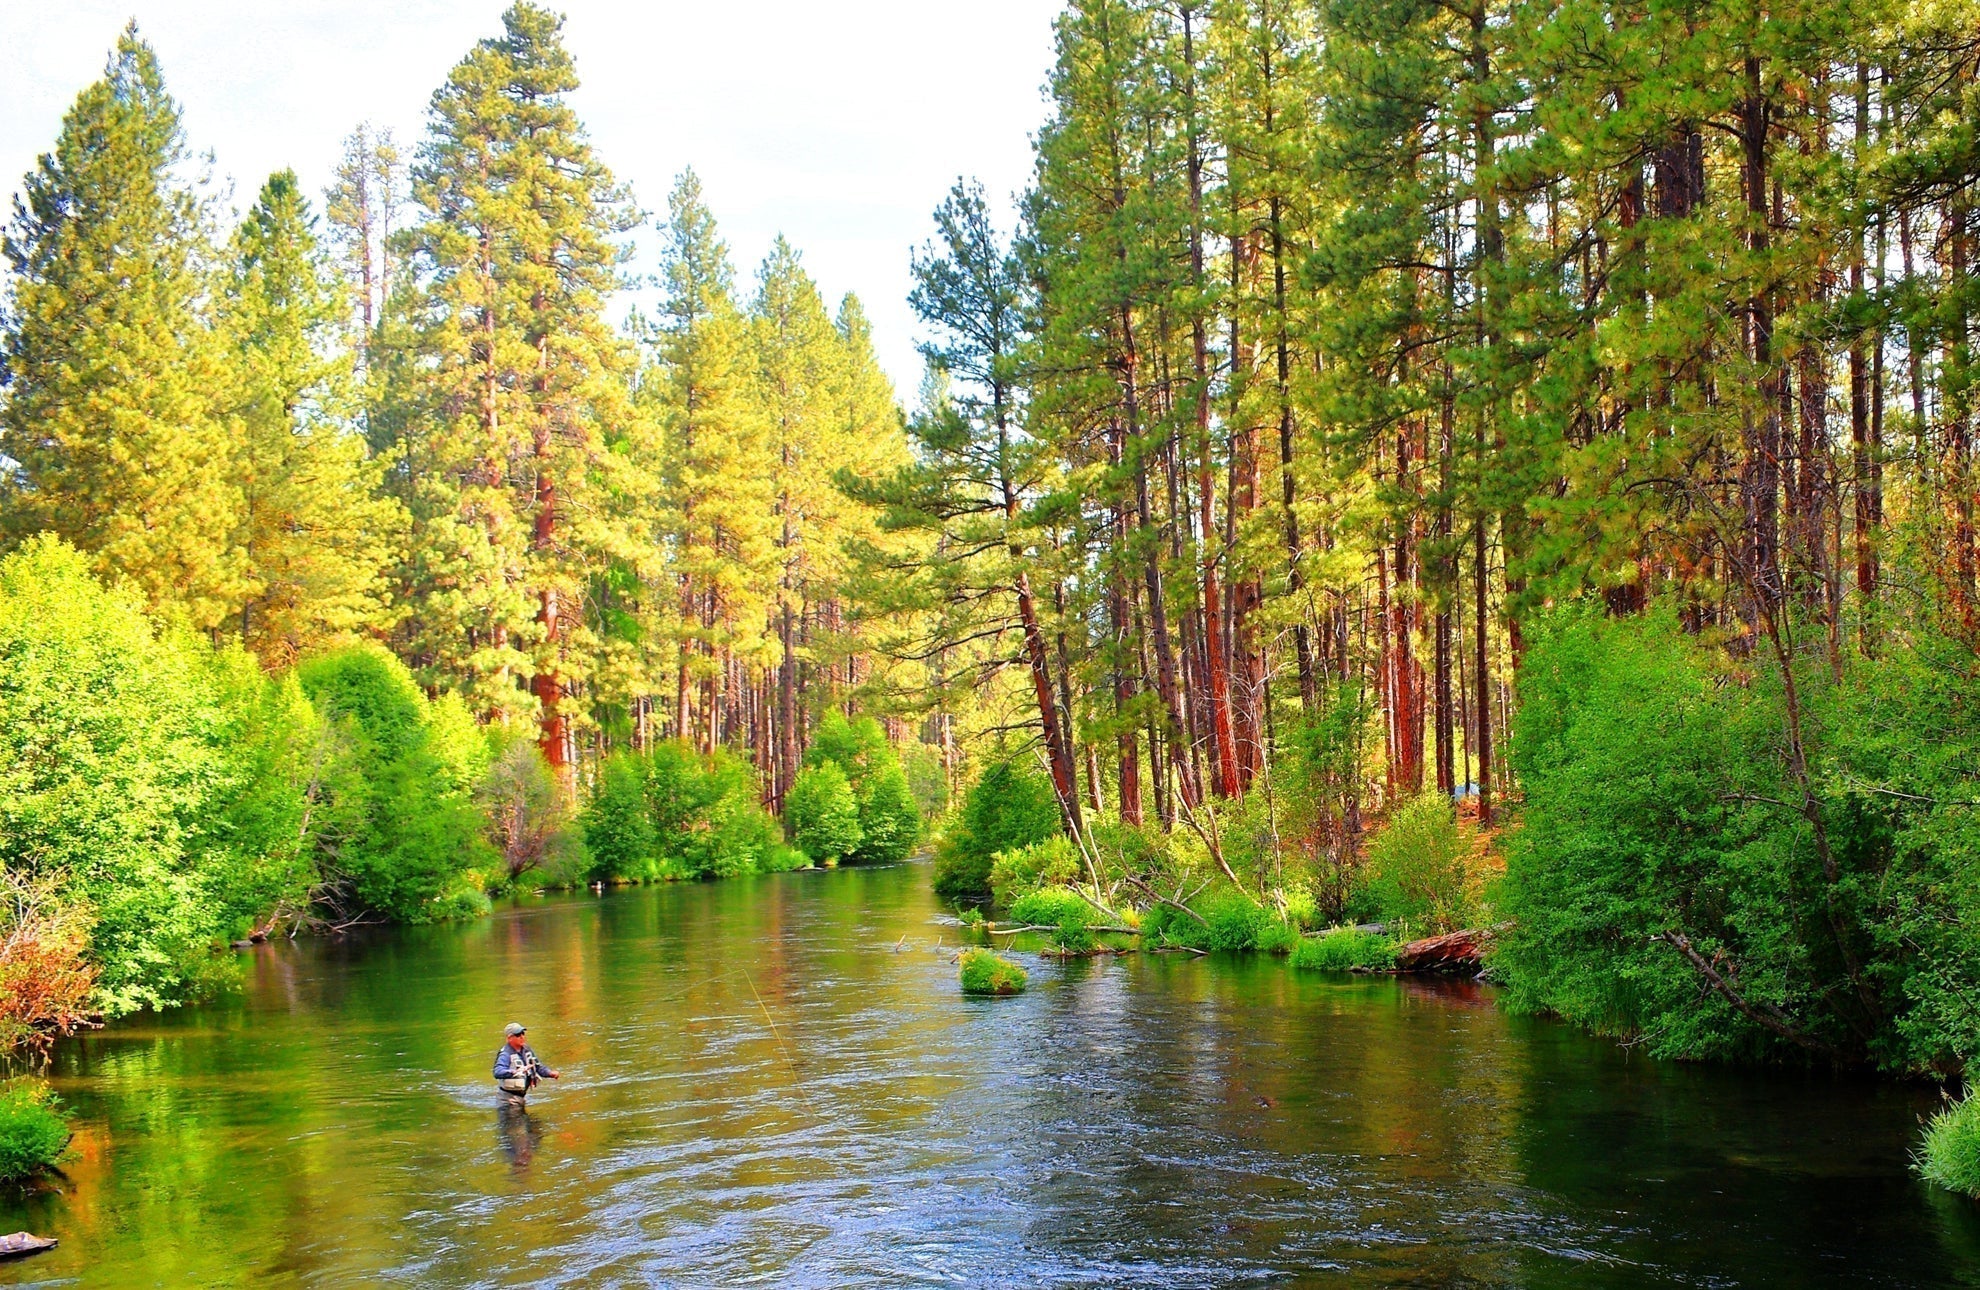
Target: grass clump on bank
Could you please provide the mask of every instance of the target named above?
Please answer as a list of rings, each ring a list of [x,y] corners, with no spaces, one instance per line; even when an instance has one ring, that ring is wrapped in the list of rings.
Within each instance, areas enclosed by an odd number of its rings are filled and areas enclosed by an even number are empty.
[[[1970,1095],[1936,1113],[1927,1123],[1915,1166],[1920,1175],[1930,1182],[1969,1197],[1980,1198],[1980,1099]]]
[[[964,994],[996,996],[1014,995],[1025,990],[1029,975],[1022,966],[986,949],[972,947],[961,955],[959,977]]]
[[[1067,953],[1082,954],[1091,951],[1096,943],[1092,928],[1098,911],[1076,892],[1063,887],[1047,887],[1021,895],[1009,907],[1010,920],[1017,923],[1052,929],[1048,935],[1056,948]]]
[[[1170,905],[1154,905],[1143,915],[1141,927],[1144,942],[1204,951],[1258,951],[1284,954],[1291,950],[1298,938],[1297,927],[1280,919],[1275,910],[1228,886],[1221,886],[1194,902],[1195,917]]]
[[[65,1151],[71,1136],[67,1113],[61,1109],[59,1099],[45,1086],[18,1079],[0,1088],[0,1181],[15,1181],[56,1163]]]
[[[1397,944],[1386,937],[1352,928],[1341,928],[1318,937],[1301,940],[1292,952],[1290,961],[1295,968],[1315,971],[1388,970],[1395,966]]]

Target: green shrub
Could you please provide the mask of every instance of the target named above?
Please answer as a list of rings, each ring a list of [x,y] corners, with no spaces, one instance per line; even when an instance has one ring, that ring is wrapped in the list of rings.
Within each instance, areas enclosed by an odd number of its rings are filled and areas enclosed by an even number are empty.
[[[1201,949],[1235,951],[1258,948],[1260,933],[1276,921],[1271,911],[1261,906],[1242,893],[1224,886],[1199,901],[1196,907],[1209,927],[1202,934]]]
[[[434,903],[432,917],[436,921],[458,920],[463,921],[483,917],[492,912],[494,902],[472,875],[464,875],[451,890],[443,893]]]
[[[960,961],[959,979],[963,993],[981,995],[1013,995],[1022,991],[1027,984],[1028,974],[1022,966],[987,949],[971,948],[963,952]]]
[[[18,1078],[0,1088],[0,1181],[16,1181],[60,1160],[71,1137],[67,1113],[62,1110],[59,1099],[45,1086]]]
[[[1177,921],[1194,922],[1168,905],[1155,904],[1142,911],[1140,921],[1140,934],[1146,943],[1166,942],[1178,944],[1182,943],[1179,930],[1176,926]]]
[[[1053,787],[1044,776],[1024,763],[1008,760],[992,764],[966,795],[962,810],[946,834],[936,857],[934,881],[936,896],[949,905],[987,905],[994,899],[989,879],[995,855],[1029,846],[1060,832],[1060,811]]]
[[[1283,955],[1290,954],[1300,944],[1302,939],[1297,926],[1274,919],[1260,926],[1256,932],[1254,943],[1256,949],[1262,952]]]
[[[1387,970],[1395,966],[1396,943],[1388,938],[1343,927],[1317,937],[1302,938],[1292,951],[1290,962],[1295,968],[1325,971],[1347,971],[1357,968]]]
[[[600,767],[589,801],[581,814],[580,821],[592,863],[592,873],[596,878],[624,881],[652,880],[657,857],[656,832],[648,801],[648,759],[634,752],[620,752],[607,757]]]
[[[1055,835],[1033,844],[998,853],[993,859],[989,881],[996,906],[1007,909],[1019,898],[1042,887],[1063,887],[1079,877],[1082,866],[1074,844],[1062,835]]]
[[[877,721],[867,716],[851,721],[835,708],[823,714],[804,759],[806,769],[831,764],[843,773],[856,804],[859,839],[844,855],[858,862],[891,863],[907,858],[920,838],[922,816],[899,758]]]
[[[787,796],[785,806],[794,844],[815,861],[828,862],[848,855],[859,845],[861,834],[857,804],[846,776],[835,762],[826,761],[801,769]]]
[[[323,717],[330,735],[317,818],[320,863],[326,875],[358,906],[404,922],[425,922],[451,916],[460,906],[442,900],[464,872],[495,864],[496,856],[484,835],[486,821],[461,779],[461,762],[443,755],[431,706],[404,666],[380,647],[364,645],[307,660],[297,672],[302,686]]]
[[[1079,894],[1064,887],[1048,887],[1035,890],[1018,897],[1009,910],[1011,920],[1020,923],[1053,928],[1049,936],[1057,947],[1072,953],[1084,953],[1092,949],[1096,943],[1091,927],[1098,911]]]
[[[1922,1143],[1915,1161],[1916,1170],[1929,1182],[1970,1197],[1980,1198],[1980,1098],[1970,1094],[1936,1113],[1926,1125]]]
[[[1237,951],[1261,948],[1261,938],[1274,945],[1280,938],[1273,928],[1283,926],[1272,910],[1262,906],[1226,883],[1198,898],[1192,907],[1197,917],[1158,903],[1143,913],[1139,929],[1144,941],[1159,941],[1178,946],[1209,951]]]
[[[1022,924],[1039,925],[1056,925],[1068,917],[1086,916],[1092,914],[1092,907],[1078,894],[1063,887],[1050,887],[1032,891],[1018,898],[1009,909],[1009,921]]]
[[[1687,634],[1671,609],[1614,621],[1592,606],[1537,620],[1510,749],[1524,797],[1519,827],[1506,838],[1506,873],[1495,891],[1495,915],[1510,922],[1492,957],[1512,1008],[1553,1013],[1602,1034],[1644,1037],[1653,1055],[1689,1058],[1809,1058],[1810,1052],[1763,1029],[1703,978],[1671,939],[1674,932],[1730,980],[1741,1002],[1847,1059],[1909,1069],[1965,1060],[1980,1047],[1972,1008],[1953,1002],[1980,974],[1971,921],[1980,911],[1973,873],[1980,835],[1972,810],[1938,811],[1926,799],[1968,800],[1976,753],[1971,654],[1911,669],[1904,646],[1832,683],[1825,660],[1812,656],[1799,676],[1811,781],[1832,848],[1833,873],[1825,873],[1808,820],[1797,807],[1797,782],[1782,753],[1787,725],[1778,667],[1761,651],[1739,660]],[[1857,786],[1882,785],[1918,796],[1916,807]]]
[[[682,773],[697,775],[691,792],[683,795],[693,805],[689,818],[673,832],[657,837],[663,863],[674,862],[697,878],[728,878],[755,872],[770,872],[775,865],[794,867],[783,854],[785,838],[778,823],[760,804],[756,774],[745,761],[721,749],[710,755],[693,755]]]
[[[1355,891],[1353,913],[1372,920],[1403,923],[1433,932],[1447,932],[1471,925],[1477,912],[1477,892],[1470,865],[1474,842],[1469,830],[1461,828],[1452,803],[1443,795],[1432,791],[1400,804],[1380,833],[1370,842]]]
[[[862,862],[879,863],[896,863],[909,857],[921,836],[921,816],[901,766],[893,765],[874,772],[856,795],[861,836],[854,858]]]
[[[753,872],[773,872],[803,866],[804,858],[786,846],[778,823],[761,807],[753,768],[724,750],[706,756],[682,741],[663,741],[643,753],[617,753],[602,765],[581,818],[594,878],[627,881],[728,877]]]
[[[520,735],[509,738],[480,780],[474,798],[488,821],[489,839],[502,861],[504,882],[509,886],[569,886],[579,881],[589,862],[584,850],[581,827],[574,818],[566,791],[534,739]]]
[[[1319,925],[1320,915],[1317,902],[1311,892],[1304,890],[1293,890],[1282,893],[1287,921],[1300,930],[1315,930]]]
[[[295,684],[269,680],[249,657],[188,634],[153,627],[132,595],[97,584],[83,556],[55,539],[37,536],[0,562],[0,867],[57,883],[56,895],[87,923],[87,958],[97,970],[96,1006],[112,1015],[179,1002],[231,964],[207,952],[280,903],[302,903],[312,877],[301,785],[313,773],[319,722]]]
[[[757,859],[757,871],[765,874],[786,872],[807,867],[811,863],[805,854],[780,839],[769,846]],[[776,823],[765,814],[764,818],[774,828]]]

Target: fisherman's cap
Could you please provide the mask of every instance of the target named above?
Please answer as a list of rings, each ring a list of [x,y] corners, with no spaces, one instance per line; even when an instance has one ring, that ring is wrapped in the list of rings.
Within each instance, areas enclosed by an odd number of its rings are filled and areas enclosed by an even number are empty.
[[[512,1022],[503,1027],[505,1036],[516,1036],[526,1034],[526,1027],[520,1023]]]

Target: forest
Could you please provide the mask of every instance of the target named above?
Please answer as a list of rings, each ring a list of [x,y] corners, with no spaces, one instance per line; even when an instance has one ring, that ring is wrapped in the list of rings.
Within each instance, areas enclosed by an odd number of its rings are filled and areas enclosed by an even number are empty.
[[[594,151],[567,99],[578,80],[555,14],[518,2],[437,88],[415,146],[360,126],[320,199],[278,173],[239,214],[198,176],[158,59],[132,26],[22,187],[7,229],[0,495],[0,854],[9,888],[8,1014],[22,1035],[188,998],[225,977],[225,942],[308,928],[473,916],[496,894],[545,885],[716,876],[935,850],[935,888],[959,915],[1049,926],[1068,952],[1115,928],[1150,946],[1277,950],[1310,967],[1380,966],[1401,934],[1480,929],[1503,1001],[1676,1057],[1803,1063],[1956,1079],[1979,1043],[1980,592],[1973,463],[1980,14],[1969,5],[1461,4],[1413,0],[1074,0],[1059,19],[1032,184],[1009,203],[959,179],[911,259],[926,378],[904,412],[854,296],[831,308],[782,240],[743,285],[691,171],[649,215]],[[658,263],[635,262],[638,232],[658,233]]]

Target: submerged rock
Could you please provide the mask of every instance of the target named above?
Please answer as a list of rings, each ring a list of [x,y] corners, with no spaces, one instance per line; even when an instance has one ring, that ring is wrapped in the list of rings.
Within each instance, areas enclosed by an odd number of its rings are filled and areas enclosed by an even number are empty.
[[[53,1248],[59,1243],[57,1239],[39,1237],[24,1231],[0,1237],[0,1259],[10,1259],[35,1254]]]

